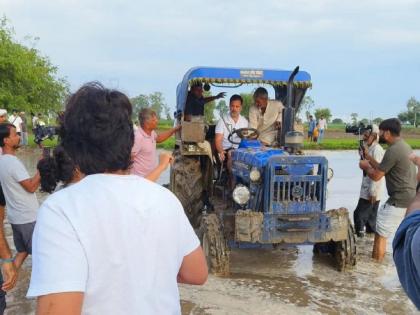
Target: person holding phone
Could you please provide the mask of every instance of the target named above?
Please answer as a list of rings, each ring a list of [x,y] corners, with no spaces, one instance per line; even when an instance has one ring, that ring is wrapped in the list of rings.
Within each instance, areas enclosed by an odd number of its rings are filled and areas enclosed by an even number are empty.
[[[358,204],[354,212],[354,221],[356,233],[358,237],[363,237],[367,233],[376,233],[376,219],[380,201],[383,191],[385,181],[385,177],[377,182],[373,181],[364,171],[363,176]],[[371,130],[365,131],[363,135],[363,145],[360,149],[361,160],[364,160],[368,154],[373,157],[379,164],[382,160],[384,155],[384,149],[378,144],[379,136],[379,129],[377,125],[373,125]]]

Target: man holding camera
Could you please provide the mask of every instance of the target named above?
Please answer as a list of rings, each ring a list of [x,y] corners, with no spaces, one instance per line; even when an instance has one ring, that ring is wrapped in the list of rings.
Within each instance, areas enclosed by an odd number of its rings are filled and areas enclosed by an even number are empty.
[[[365,227],[366,229],[366,233],[376,233],[376,221],[377,213],[380,201],[382,195],[385,178],[383,178],[376,182],[364,173],[361,186],[360,197],[356,208],[354,212],[354,221],[356,233],[358,237],[363,237],[365,233]],[[361,158],[364,159],[369,155],[379,163],[381,163],[384,155],[384,149],[378,144],[379,136],[379,127],[376,125],[372,125],[372,130],[366,130],[363,135],[363,141],[364,145],[360,149]]]
[[[385,255],[387,239],[394,234],[405,215],[407,208],[416,195],[416,168],[409,158],[412,151],[411,147],[401,138],[401,124],[399,120],[395,118],[383,120],[379,126],[379,142],[388,144],[389,146],[384,155],[382,162],[380,163],[367,153],[366,160],[360,161],[360,168],[365,171],[372,180],[378,181],[385,177],[389,198],[385,204],[378,210],[375,237],[372,258],[378,261],[382,261]]]

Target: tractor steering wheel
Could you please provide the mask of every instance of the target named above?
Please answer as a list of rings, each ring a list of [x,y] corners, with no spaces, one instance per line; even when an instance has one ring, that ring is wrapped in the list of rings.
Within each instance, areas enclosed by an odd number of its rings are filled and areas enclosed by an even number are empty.
[[[228,141],[233,144],[238,145],[236,144],[241,144],[238,142],[234,142],[232,139],[233,136],[236,135],[241,139],[254,139],[258,138],[259,134],[258,130],[254,128],[242,128],[238,129],[231,131],[228,137]]]

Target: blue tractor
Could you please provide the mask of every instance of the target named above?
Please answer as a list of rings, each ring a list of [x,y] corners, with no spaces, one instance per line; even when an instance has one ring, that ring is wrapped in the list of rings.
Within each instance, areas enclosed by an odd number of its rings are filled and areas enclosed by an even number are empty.
[[[229,258],[230,248],[256,248],[286,244],[314,244],[314,253],[325,252],[330,253],[336,261],[338,269],[342,271],[356,263],[356,251],[354,231],[346,208],[326,210],[326,195],[330,172],[327,159],[321,156],[305,155],[302,151],[303,133],[295,130],[295,115],[307,90],[311,85],[311,79],[309,74],[297,68],[293,71],[254,69],[208,68],[201,67],[188,70],[177,89],[177,110],[175,114],[177,124],[182,124],[182,132],[177,135],[174,153],[175,159],[170,178],[170,188],[180,200],[192,225],[200,238],[211,272],[218,274],[227,274],[229,270]],[[184,111],[190,87],[196,83],[204,84],[204,89],[208,91],[212,87],[237,88],[243,85],[258,85],[273,86],[275,98],[285,104],[283,111],[281,128],[278,132],[278,144],[273,147],[266,147],[256,138],[258,131],[250,128],[232,130],[231,135],[236,134],[242,139],[238,148],[232,152],[232,174],[235,185],[231,193],[227,188],[223,166],[216,163],[214,147],[214,126],[206,124],[202,117],[185,118]]]

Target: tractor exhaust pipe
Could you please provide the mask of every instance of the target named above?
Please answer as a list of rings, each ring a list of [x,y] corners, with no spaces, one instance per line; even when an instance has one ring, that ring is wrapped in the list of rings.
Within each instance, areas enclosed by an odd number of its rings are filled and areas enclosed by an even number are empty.
[[[282,113],[282,126],[280,132],[281,132],[280,139],[280,145],[283,146],[285,145],[285,137],[288,132],[294,130],[295,114],[295,109],[293,105],[294,93],[294,89],[293,82],[295,77],[299,71],[299,65],[293,71],[290,76],[288,80],[287,89],[287,94],[286,105]]]

